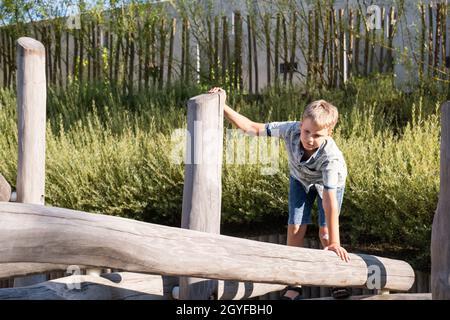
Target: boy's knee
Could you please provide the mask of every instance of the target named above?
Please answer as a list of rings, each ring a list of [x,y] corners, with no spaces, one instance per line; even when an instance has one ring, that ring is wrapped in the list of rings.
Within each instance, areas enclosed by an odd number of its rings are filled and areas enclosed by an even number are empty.
[[[289,225],[289,228],[288,228],[291,234],[294,235],[302,234],[306,230],[307,226],[306,224],[304,225],[300,225],[294,224],[296,225]]]

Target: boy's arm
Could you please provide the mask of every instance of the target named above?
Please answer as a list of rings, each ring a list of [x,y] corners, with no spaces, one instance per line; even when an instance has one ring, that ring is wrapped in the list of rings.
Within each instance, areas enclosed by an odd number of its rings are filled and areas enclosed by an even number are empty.
[[[260,123],[254,122],[242,115],[235,111],[225,103],[224,108],[224,116],[238,128],[242,130],[247,134],[252,135],[260,135],[265,129],[265,123]],[[221,88],[216,87],[209,90],[208,93],[225,92]]]
[[[338,203],[336,197],[336,189],[324,189],[323,194],[323,206],[325,213],[326,219],[326,223],[328,227],[329,237],[329,241],[328,245],[324,250],[330,250],[335,252],[342,260],[349,261],[349,256],[347,252],[344,248],[340,246],[339,224],[338,213]]]
[[[252,135],[260,135],[262,130],[263,133],[265,129],[265,123],[258,123],[254,122],[242,115],[237,112],[227,105],[225,103],[224,108],[224,113],[225,117],[237,127],[242,130],[247,134]]]

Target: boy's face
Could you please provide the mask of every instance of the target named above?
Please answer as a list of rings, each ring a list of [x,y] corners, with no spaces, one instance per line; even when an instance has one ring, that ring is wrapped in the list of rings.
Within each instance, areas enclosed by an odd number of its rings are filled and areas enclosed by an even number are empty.
[[[301,133],[300,138],[303,148],[308,151],[315,151],[325,140],[330,134],[331,130],[327,128],[320,129],[310,118],[307,118],[302,121],[300,125],[301,129]]]

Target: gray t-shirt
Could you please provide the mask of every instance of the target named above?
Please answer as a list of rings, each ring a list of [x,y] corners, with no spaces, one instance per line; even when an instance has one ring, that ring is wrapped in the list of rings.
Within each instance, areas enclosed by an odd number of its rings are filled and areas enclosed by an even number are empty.
[[[307,193],[314,186],[322,199],[323,189],[335,189],[339,187],[344,187],[347,174],[347,167],[343,155],[332,138],[328,136],[326,139],[311,157],[305,161],[301,161],[304,151],[300,141],[300,121],[288,121],[284,122],[271,122],[265,124],[266,134],[273,137],[279,137],[285,139],[288,156],[290,174],[295,178],[301,182]]]

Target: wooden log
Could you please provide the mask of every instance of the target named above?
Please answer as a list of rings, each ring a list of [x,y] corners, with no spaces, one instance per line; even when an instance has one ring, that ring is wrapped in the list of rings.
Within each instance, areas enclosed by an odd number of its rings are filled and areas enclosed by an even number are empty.
[[[46,51],[43,44],[31,38],[23,37],[17,40],[17,66],[18,70],[17,79],[17,91],[18,129],[18,159],[17,180],[16,184],[17,188],[17,202],[38,204],[43,205],[45,192],[45,148],[46,126],[46,88],[45,61]],[[47,280],[43,274],[31,277],[19,278],[14,279],[14,286],[20,286],[37,283]]]
[[[344,300],[431,300],[431,294],[427,293],[412,294],[410,293],[400,293],[396,294],[374,295],[365,295],[351,296]],[[309,300],[337,300],[332,297],[322,297],[324,298],[308,299]]]
[[[218,94],[205,94],[194,97],[188,101],[187,126],[189,134],[186,148],[187,154],[186,158],[182,213],[182,228],[220,234],[221,200],[221,187],[223,140],[223,111],[225,100],[225,93]],[[217,291],[217,281],[207,281],[203,279],[180,278],[180,299],[207,299]]]
[[[104,273],[99,276],[85,275],[74,275],[57,279],[27,287],[6,289],[0,290],[0,300],[11,299],[21,300],[28,299],[48,299],[85,300],[158,300],[162,299],[167,300],[172,298],[171,296],[173,287],[178,285],[178,278],[169,276],[165,276],[124,272],[118,273]],[[276,292],[284,289],[286,285],[230,281],[219,281],[218,290],[218,300],[237,300],[254,298],[269,292]],[[62,268],[65,270],[66,265],[38,264],[34,264],[33,270],[39,269],[43,271],[47,268]],[[21,268],[21,265],[27,267],[29,264],[11,264],[9,265]],[[2,268],[7,265],[4,264],[0,267]]]
[[[351,254],[349,263],[343,261],[333,252],[272,244],[208,233],[153,224],[117,217],[38,205],[7,202],[0,202],[0,215],[2,219],[0,226],[0,263],[25,262],[34,262],[60,264],[75,264],[118,269],[133,272],[152,273],[166,275],[180,275],[216,279],[281,284],[325,286],[364,286],[368,279],[368,256],[386,273],[386,280],[381,273],[381,289],[407,291],[414,282],[414,272],[406,262],[372,256]]]
[[[23,37],[18,39],[17,44],[17,65],[18,69],[17,84],[18,138],[17,201],[25,203],[44,204],[45,172],[45,140],[46,118],[46,91],[45,68],[45,48],[41,43],[31,38]]]
[[[249,282],[227,281],[218,281],[218,300],[237,300],[254,298],[268,294],[276,293],[286,288],[286,285],[280,284],[275,284],[255,283]]]
[[[54,271],[67,271],[70,265],[64,264],[40,263],[24,262],[22,263],[4,263],[0,264],[0,278],[4,278],[18,276],[23,276],[37,274]],[[88,268],[86,266],[78,266],[82,269]]]
[[[441,136],[440,159],[440,191],[437,209],[433,220],[431,246],[431,290],[433,299],[450,299],[450,234],[448,231],[450,227],[450,135],[450,102],[448,101],[441,106]]]
[[[132,273],[126,272],[110,273],[99,276],[87,275],[74,275],[62,278],[52,280],[31,286],[19,288],[12,288],[0,289],[0,300],[102,300],[165,300],[169,299],[168,290],[164,290],[164,278],[158,275]]]
[[[0,174],[0,201],[9,201],[11,196],[11,186],[3,176],[4,175]]]

